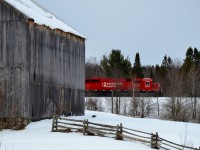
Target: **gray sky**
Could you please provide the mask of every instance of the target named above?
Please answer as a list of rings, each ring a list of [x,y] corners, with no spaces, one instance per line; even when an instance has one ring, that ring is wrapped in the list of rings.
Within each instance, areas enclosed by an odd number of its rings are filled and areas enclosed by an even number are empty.
[[[112,49],[120,49],[126,58],[128,55],[133,64],[136,52],[139,52],[142,65],[150,65],[161,64],[163,58],[165,54],[174,59],[179,58],[183,60],[185,56],[185,53],[189,46],[195,47],[200,51],[200,0],[97,0],[36,0],[37,2],[78,31],[87,37],[86,44],[86,59],[90,57],[96,57],[99,61],[104,54],[108,55]]]

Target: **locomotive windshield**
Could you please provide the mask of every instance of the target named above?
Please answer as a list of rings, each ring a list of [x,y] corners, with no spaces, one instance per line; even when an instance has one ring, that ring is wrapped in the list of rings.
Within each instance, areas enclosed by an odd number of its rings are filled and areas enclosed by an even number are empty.
[[[146,83],[146,87],[150,87],[150,82],[148,80]]]

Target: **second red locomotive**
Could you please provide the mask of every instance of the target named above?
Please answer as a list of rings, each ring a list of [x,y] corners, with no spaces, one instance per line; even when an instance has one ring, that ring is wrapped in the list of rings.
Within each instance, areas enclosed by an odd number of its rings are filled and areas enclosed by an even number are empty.
[[[86,96],[111,96],[112,92],[113,91],[119,95],[120,96],[132,96],[133,92],[144,93],[148,93],[148,95],[155,96],[161,96],[162,94],[162,89],[160,84],[158,83],[154,83],[152,79],[150,78],[134,78],[133,80],[131,79],[121,78],[117,79],[113,78],[87,78],[85,81],[85,86]]]

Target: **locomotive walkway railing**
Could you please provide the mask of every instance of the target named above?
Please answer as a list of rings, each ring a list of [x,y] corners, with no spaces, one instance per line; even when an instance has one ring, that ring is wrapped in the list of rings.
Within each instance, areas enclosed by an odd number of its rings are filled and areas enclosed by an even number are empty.
[[[151,146],[151,148],[155,149],[159,149],[159,148],[167,150],[173,150],[171,149],[180,150],[186,149],[189,150],[200,150],[200,146],[199,148],[195,148],[184,145],[177,144],[168,140],[162,138],[158,136],[158,133],[154,134],[128,128],[124,127],[120,122],[120,124],[115,126],[111,125],[102,124],[90,122],[87,120],[79,120],[64,118],[65,117],[54,116],[52,126],[52,132],[67,132],[65,133],[72,132],[76,132],[83,133],[83,135],[99,136],[104,137],[114,138],[117,140],[123,140],[136,141],[147,144],[147,145]]]

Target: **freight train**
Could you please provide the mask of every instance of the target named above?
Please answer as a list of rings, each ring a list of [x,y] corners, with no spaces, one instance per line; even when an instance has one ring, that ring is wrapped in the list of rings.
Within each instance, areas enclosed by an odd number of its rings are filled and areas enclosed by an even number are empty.
[[[85,93],[86,97],[107,97],[116,96],[131,97],[133,96],[133,92],[139,95],[140,96],[162,96],[163,92],[162,93],[162,88],[160,84],[161,83],[154,83],[152,79],[150,78],[136,78],[132,79],[122,78],[117,79],[113,78],[86,78],[85,81]]]

